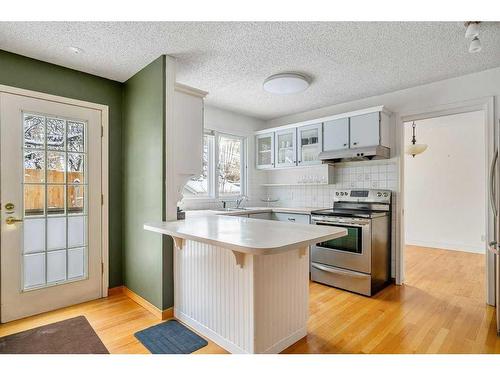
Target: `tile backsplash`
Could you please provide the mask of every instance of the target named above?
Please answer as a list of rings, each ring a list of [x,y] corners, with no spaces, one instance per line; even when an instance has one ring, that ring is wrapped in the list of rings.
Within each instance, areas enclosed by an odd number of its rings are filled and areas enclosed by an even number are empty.
[[[398,190],[398,172],[397,163],[390,160],[384,162],[378,161],[374,162],[344,163],[335,165],[334,174],[334,184],[326,185],[308,185],[274,186],[266,187],[263,192],[268,197],[279,199],[279,201],[273,204],[276,206],[295,207],[330,207],[333,202],[333,195],[335,190],[345,188],[362,188]]]

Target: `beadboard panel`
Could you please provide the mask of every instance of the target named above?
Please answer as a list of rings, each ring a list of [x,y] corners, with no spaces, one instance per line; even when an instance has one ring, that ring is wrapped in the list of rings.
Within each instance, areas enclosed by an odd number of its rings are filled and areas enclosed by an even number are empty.
[[[243,267],[239,267],[231,250],[185,239],[182,249],[174,248],[174,286],[175,290],[174,305],[174,315],[178,319],[232,353],[278,353],[286,348],[307,334],[309,253],[307,248],[301,252],[297,249],[274,255],[254,256],[246,253]]]
[[[215,341],[229,351],[254,353],[253,340],[254,335],[253,318],[253,256],[245,255],[244,267],[240,268],[236,264],[234,254],[229,250],[193,241],[186,240],[182,249],[175,248],[174,285],[175,289],[174,300],[174,314],[180,320],[191,326]]]
[[[254,256],[255,318],[255,344],[256,353],[278,353],[307,334],[308,302],[308,292],[309,252],[307,247],[302,255],[296,250],[270,256]]]

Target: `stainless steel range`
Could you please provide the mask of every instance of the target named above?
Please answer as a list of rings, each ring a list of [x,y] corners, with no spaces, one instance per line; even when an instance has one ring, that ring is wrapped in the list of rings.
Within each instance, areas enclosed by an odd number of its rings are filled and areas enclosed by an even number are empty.
[[[312,211],[312,223],[318,225],[327,225],[347,228],[348,235],[340,238],[319,243],[311,247],[311,280],[369,296],[373,295],[383,288],[390,282],[391,250],[391,191],[385,190],[359,189],[344,189],[335,191],[333,209]]]

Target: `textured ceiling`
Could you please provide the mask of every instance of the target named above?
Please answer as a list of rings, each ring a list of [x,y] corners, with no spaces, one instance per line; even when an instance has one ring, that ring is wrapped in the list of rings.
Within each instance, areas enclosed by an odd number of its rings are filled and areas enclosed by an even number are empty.
[[[468,42],[464,37],[464,25],[460,22],[339,22],[317,23],[295,22],[236,23],[176,22],[25,22],[0,22],[0,49],[13,52],[123,82],[161,54],[170,54],[178,59],[177,81],[209,91],[208,104],[265,119],[272,118],[383,93],[500,66],[500,23],[482,23],[480,38],[484,49],[478,54],[468,54]],[[313,78],[312,86],[302,93],[289,96],[274,96],[263,91],[262,84],[267,76],[286,71],[304,72]],[[67,51],[66,46],[76,46],[84,50],[85,54],[73,55]]]

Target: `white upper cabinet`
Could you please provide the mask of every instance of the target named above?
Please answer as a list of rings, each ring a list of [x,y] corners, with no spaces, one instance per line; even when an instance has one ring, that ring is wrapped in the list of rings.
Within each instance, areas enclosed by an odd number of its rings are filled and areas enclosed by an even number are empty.
[[[260,169],[273,168],[274,166],[274,142],[275,144],[274,136],[274,132],[270,132],[272,133],[258,134],[256,137],[256,168]]]
[[[319,156],[321,152],[345,150],[345,149],[381,146],[389,148],[390,144],[390,113],[382,106],[377,106],[356,111],[330,116],[293,125],[287,125],[258,132],[256,136],[256,149],[257,169],[302,166],[320,164]]]
[[[349,140],[349,118],[347,117],[324,122],[324,151],[328,151],[346,149],[350,147]]]
[[[174,146],[175,152],[175,168],[177,174],[185,176],[194,176],[202,174],[203,148],[203,98],[202,94],[192,94],[188,90],[196,90],[185,86],[178,85],[182,89],[176,89],[174,95],[174,122],[175,134],[180,134],[176,138]],[[189,150],[188,154],[184,150]]]
[[[297,132],[295,127],[290,129],[283,130],[275,132],[275,167],[286,167],[295,166],[297,163]]]
[[[350,147],[355,148],[373,146],[379,145],[381,140],[380,123],[380,111],[366,114],[350,117]]]
[[[322,150],[323,140],[323,134],[322,123],[321,123],[299,127],[297,131],[298,133],[298,165],[308,165],[321,163],[319,159],[319,154]]]

